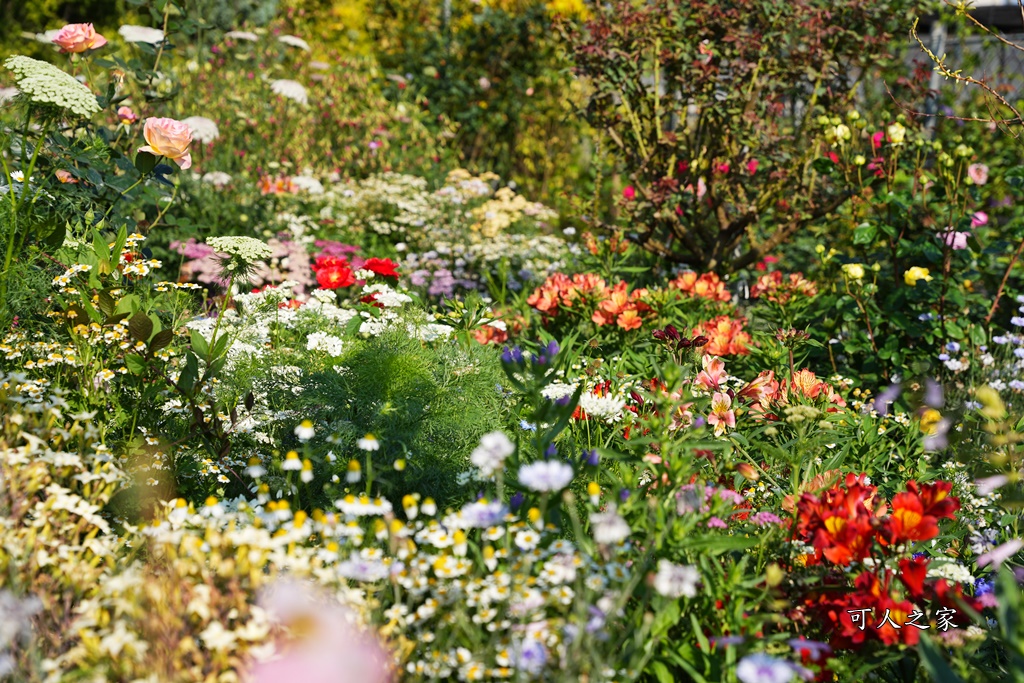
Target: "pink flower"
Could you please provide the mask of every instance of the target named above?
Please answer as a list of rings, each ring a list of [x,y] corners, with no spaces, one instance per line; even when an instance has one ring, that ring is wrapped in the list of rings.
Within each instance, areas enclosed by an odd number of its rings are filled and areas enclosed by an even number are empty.
[[[269,593],[261,595],[260,603],[277,623],[291,628],[296,633],[277,659],[256,664],[250,674],[252,683],[290,683],[295,680],[304,683],[332,683],[342,680],[364,683],[384,683],[388,680],[387,655],[376,639],[367,632],[356,626],[352,613],[328,595],[315,594],[298,581],[280,581]]]
[[[62,169],[55,171],[55,175],[59,181],[63,184],[76,184],[79,182],[69,171]]]
[[[954,250],[962,250],[967,248],[967,240],[971,233],[965,232],[958,232],[948,231],[940,235],[946,245],[950,247]]]
[[[723,163],[716,166],[716,171],[722,174],[727,174],[730,169],[730,165],[727,163]]]
[[[61,48],[61,53],[81,53],[91,49],[96,49],[105,45],[108,41],[95,31],[93,24],[69,24],[60,29],[52,41]]]
[[[636,194],[635,190],[633,186],[628,186],[623,189],[623,197],[627,200],[633,200]]]
[[[878,131],[871,135],[872,147],[873,151],[878,149],[881,145],[885,138],[885,133],[882,131]]]
[[[968,175],[969,177],[975,185],[983,185],[987,183],[988,177],[988,167],[984,164],[971,164],[968,168]]]
[[[702,199],[706,193],[707,187],[704,178],[699,178],[697,184],[696,193],[698,200]],[[686,186],[685,190],[689,192],[694,192],[694,188],[692,184]]]
[[[718,390],[721,382],[725,375],[725,363],[721,358],[709,355],[705,355],[702,359],[703,370],[697,376],[694,381],[709,390]]]
[[[974,228],[986,225],[988,221],[988,217],[986,213],[981,211],[973,213],[971,224],[973,229]]]
[[[188,148],[192,140],[191,130],[187,124],[170,118],[148,118],[145,123],[143,134],[148,145],[140,148],[139,151],[146,151],[159,157],[164,157],[175,162],[183,170],[191,167],[191,157]]]
[[[711,412],[707,419],[708,424],[715,426],[715,431],[716,437],[724,434],[727,428],[735,428],[735,414],[731,407],[731,399],[728,394],[720,392],[715,392],[712,397]]]
[[[120,106],[118,109],[116,114],[120,122],[125,125],[129,125],[137,121],[138,117],[128,106]]]
[[[747,170],[750,175],[754,175],[758,168],[760,162],[756,159],[751,159],[747,164]]]

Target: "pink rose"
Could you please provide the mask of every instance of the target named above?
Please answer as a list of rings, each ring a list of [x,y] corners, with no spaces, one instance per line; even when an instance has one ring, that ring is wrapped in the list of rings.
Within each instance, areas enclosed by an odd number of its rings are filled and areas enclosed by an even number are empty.
[[[188,149],[192,139],[191,130],[187,124],[170,118],[148,118],[145,123],[143,134],[148,145],[140,148],[139,151],[146,151],[157,156],[161,156],[174,161],[183,170],[191,167],[191,156]]]
[[[974,228],[986,225],[988,221],[988,217],[986,213],[981,211],[973,213],[971,224],[973,229]]]
[[[756,159],[751,159],[747,164],[747,170],[750,175],[754,175],[758,168],[760,162]]]
[[[948,231],[940,235],[946,245],[950,247],[954,250],[962,250],[967,248],[967,241],[969,236],[969,232],[958,232]]]
[[[129,125],[137,121],[138,117],[128,106],[120,106],[117,111],[117,116],[120,122],[125,125]]]
[[[631,186],[626,186],[623,191],[623,197],[627,200],[633,200],[635,197],[635,189]]]
[[[62,53],[81,53],[91,49],[95,49],[103,46],[107,43],[106,39],[95,31],[94,26],[90,24],[69,24],[64,26],[51,41],[60,47]]]
[[[968,168],[968,175],[969,177],[975,185],[983,185],[987,183],[988,175],[988,167],[984,164],[971,164]]]
[[[260,603],[275,625],[290,627],[295,635],[288,641],[276,643],[279,656],[272,660],[255,663],[247,679],[255,683],[288,683],[296,680],[305,683],[335,683],[339,681],[355,681],[361,683],[386,683],[390,678],[388,671],[389,655],[374,634],[356,626],[349,610],[326,594],[322,594],[293,579],[280,579],[261,594]]]

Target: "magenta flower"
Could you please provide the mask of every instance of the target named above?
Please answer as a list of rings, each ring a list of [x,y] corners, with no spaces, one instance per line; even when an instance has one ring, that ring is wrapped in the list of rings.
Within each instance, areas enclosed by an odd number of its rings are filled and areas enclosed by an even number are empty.
[[[623,189],[623,196],[626,200],[630,200],[630,201],[634,199],[636,194],[635,190],[633,186],[628,186]]]
[[[988,221],[988,216],[985,212],[980,211],[973,213],[971,224],[972,228],[974,228],[986,225]]]

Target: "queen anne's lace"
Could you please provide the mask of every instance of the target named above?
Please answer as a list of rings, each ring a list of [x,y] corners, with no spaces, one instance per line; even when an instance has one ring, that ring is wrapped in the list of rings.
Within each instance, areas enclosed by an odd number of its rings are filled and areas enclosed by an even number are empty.
[[[247,263],[252,263],[272,256],[272,250],[268,245],[258,239],[242,236],[226,236],[224,237],[211,237],[206,240],[207,244],[218,252],[236,257]]]
[[[100,111],[97,99],[87,87],[62,70],[48,63],[20,55],[9,57],[3,65],[15,74],[18,88],[33,102],[40,104],[48,104],[61,108],[81,117],[89,117]]]
[[[203,144],[208,144],[217,140],[220,136],[219,128],[215,122],[207,117],[197,116],[192,116],[181,121],[189,127],[193,138]]]
[[[308,104],[308,96],[306,88],[300,83],[294,80],[280,79],[272,82],[270,86],[273,93],[287,98],[304,105]]]

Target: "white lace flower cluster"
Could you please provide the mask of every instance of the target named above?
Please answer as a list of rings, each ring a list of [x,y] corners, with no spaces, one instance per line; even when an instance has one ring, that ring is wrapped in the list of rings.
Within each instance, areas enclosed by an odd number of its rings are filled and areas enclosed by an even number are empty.
[[[262,241],[254,238],[243,236],[226,236],[222,237],[211,237],[206,240],[207,244],[218,252],[235,257],[247,263],[251,263],[268,258],[272,255],[272,249]]]
[[[300,83],[294,80],[284,79],[274,80],[270,85],[271,91],[278,95],[294,101],[302,105],[308,105],[308,94],[306,88]]]
[[[181,121],[188,126],[192,135],[193,139],[203,144],[208,144],[217,140],[220,136],[219,128],[215,122],[207,117],[199,116],[192,116]]]
[[[53,105],[81,117],[89,117],[99,112],[100,108],[96,98],[88,88],[64,71],[48,63],[20,55],[9,57],[3,65],[15,74],[17,86],[33,103]]]
[[[333,357],[339,357],[342,355],[344,342],[341,338],[321,332],[313,332],[308,335],[307,340],[307,350],[315,350],[322,351]]]

